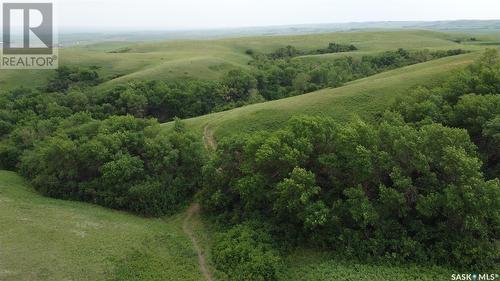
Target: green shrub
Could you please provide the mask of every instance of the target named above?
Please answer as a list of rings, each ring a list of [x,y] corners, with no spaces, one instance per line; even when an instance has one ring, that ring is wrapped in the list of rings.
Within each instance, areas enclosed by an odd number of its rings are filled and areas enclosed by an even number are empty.
[[[83,87],[94,86],[100,83],[101,81],[95,67],[92,67],[88,69],[85,69],[77,67],[61,66],[56,70],[56,74],[54,78],[50,80],[45,90],[49,92],[66,92],[72,87]]]
[[[254,281],[270,281],[277,280],[277,273],[279,269],[280,259],[277,253],[273,250],[270,237],[263,231],[257,229],[249,224],[239,225],[229,230],[227,233],[219,235],[212,249],[213,259],[216,267],[227,275],[229,280]]]

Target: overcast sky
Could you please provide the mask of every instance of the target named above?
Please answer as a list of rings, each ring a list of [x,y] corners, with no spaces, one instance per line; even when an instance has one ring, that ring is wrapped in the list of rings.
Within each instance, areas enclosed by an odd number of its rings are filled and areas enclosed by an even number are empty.
[[[444,20],[467,19],[500,19],[500,0],[57,0],[59,11],[59,26],[63,28],[110,29],[132,28],[137,29],[192,29],[300,24],[358,22],[371,21]]]

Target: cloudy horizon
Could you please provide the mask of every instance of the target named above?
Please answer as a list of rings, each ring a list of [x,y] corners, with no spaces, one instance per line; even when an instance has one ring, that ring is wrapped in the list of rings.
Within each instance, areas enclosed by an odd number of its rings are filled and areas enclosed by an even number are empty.
[[[208,29],[291,25],[301,25],[331,23],[374,22],[387,21],[436,21],[459,20],[490,20],[499,19],[500,2],[496,0],[478,0],[473,2],[464,0],[410,0],[406,1],[386,0],[354,0],[350,1],[326,0],[311,0],[307,1],[289,0],[276,0],[272,1],[256,0],[215,0],[211,1],[195,0],[169,0],[165,1],[153,0],[134,1],[130,0],[58,0],[56,4],[59,12],[59,28],[66,29],[96,30],[102,29],[115,30],[163,30]]]

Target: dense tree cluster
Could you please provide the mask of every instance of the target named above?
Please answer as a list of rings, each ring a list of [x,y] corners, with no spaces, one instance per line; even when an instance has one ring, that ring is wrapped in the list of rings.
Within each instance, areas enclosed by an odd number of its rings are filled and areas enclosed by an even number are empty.
[[[421,88],[414,91],[407,96],[399,99],[397,103],[393,106],[393,110],[401,113],[406,121],[414,123],[418,126],[434,122],[441,123],[447,126],[467,129],[472,140],[478,147],[483,161],[486,174],[491,178],[500,178],[500,172],[500,60],[496,51],[490,50],[485,53],[481,60],[467,68],[439,87],[431,88]]]
[[[267,54],[263,54],[250,49],[246,50],[246,54],[253,56],[256,60],[267,59],[273,60],[282,59],[290,59],[294,57],[308,55],[312,55],[332,53],[337,53],[354,51],[359,50],[354,45],[350,44],[329,43],[329,46],[325,48],[310,51],[300,50],[295,47],[291,45],[284,47],[278,49],[271,53]]]
[[[161,122],[171,121],[175,118],[187,118],[238,107],[247,104],[265,101],[256,92],[256,80],[250,73],[240,70],[231,70],[219,81],[211,81],[189,80],[169,82],[156,81],[142,82],[136,82],[126,85],[117,86],[111,90],[89,94],[91,103],[89,110],[101,116],[129,114],[139,117],[155,117]]]
[[[323,49],[319,49],[315,51],[311,52],[311,54],[323,54],[332,53],[349,52],[358,50],[358,48],[351,44],[345,44],[333,43],[329,43],[329,45],[328,47]]]
[[[185,131],[181,124],[177,124],[173,132],[164,133],[155,121],[135,118],[131,116],[115,116],[102,121],[93,119],[87,114],[77,114],[62,121],[59,126],[52,135],[36,143],[33,149],[25,151],[20,162],[20,173],[31,180],[34,187],[43,194],[53,197],[91,202],[112,208],[129,210],[146,216],[159,216],[173,210],[193,194],[199,183],[202,152],[197,144],[196,138]]]
[[[379,125],[370,125],[359,121],[348,124],[341,124],[325,118],[303,118],[292,121],[286,129],[270,134],[265,133],[233,139],[219,144],[218,156],[205,168],[205,186],[200,196],[205,209],[234,222],[257,219],[270,221],[280,239],[299,243],[310,242],[362,258],[384,256],[391,259],[443,263],[466,266],[490,265],[498,252],[494,251],[500,228],[500,188],[498,180],[486,181],[481,171],[481,163],[474,146],[465,130],[447,128],[435,123],[416,128],[403,122],[399,115],[390,115]]]
[[[72,87],[85,87],[94,86],[102,82],[97,72],[98,67],[92,67],[88,69],[84,68],[72,67],[66,66],[62,66],[56,70],[56,76],[52,79],[49,82],[44,91],[51,92],[66,92]]]
[[[255,75],[257,82],[257,92],[267,100],[273,100],[301,94],[329,87],[338,87],[347,82],[365,77],[389,70],[409,65],[428,61],[434,59],[466,53],[466,51],[460,49],[444,51],[431,51],[427,50],[417,51],[408,51],[404,49],[399,49],[396,51],[389,51],[374,55],[365,55],[360,58],[354,58],[350,55],[333,60],[326,60],[320,61],[312,60],[292,60],[287,57],[279,59],[269,59],[265,56],[255,56],[255,60],[250,63],[258,69]],[[295,49],[287,49],[290,54],[293,54]]]
[[[0,168],[14,170],[23,151],[32,147],[36,141],[50,135],[64,118],[70,117],[73,113],[71,108],[63,105],[70,97],[60,93],[54,93],[40,94],[40,92],[24,88],[21,88],[10,92],[0,95]],[[78,106],[75,102],[74,106]]]
[[[215,155],[204,168],[204,186],[199,196],[203,207],[222,221],[234,225],[248,221],[259,221],[269,223],[271,232],[282,241],[300,245],[305,243],[334,250],[342,255],[366,259],[381,258],[398,261],[411,261],[436,263],[471,269],[489,268],[498,258],[498,242],[500,230],[500,184],[498,176],[499,137],[500,133],[499,118],[500,69],[497,52],[489,51],[480,61],[454,76],[446,83],[437,88],[417,90],[407,97],[403,97],[374,124],[357,120],[343,124],[323,117],[306,117],[293,119],[286,128],[277,132],[238,136],[221,141]]]

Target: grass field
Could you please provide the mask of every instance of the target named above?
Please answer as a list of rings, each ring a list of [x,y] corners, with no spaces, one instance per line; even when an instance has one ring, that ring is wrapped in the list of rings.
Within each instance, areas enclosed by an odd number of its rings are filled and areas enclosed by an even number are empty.
[[[157,79],[164,80],[182,78],[216,79],[231,69],[238,68],[249,68],[248,63],[251,58],[245,54],[245,50],[250,49],[263,52],[270,52],[287,45],[292,45],[300,49],[309,50],[326,47],[330,42],[355,44],[360,50],[351,55],[356,56],[400,48],[415,49],[447,49],[460,48],[472,50],[479,50],[486,47],[478,44],[458,44],[452,40],[475,36],[481,42],[492,42],[500,40],[500,35],[484,34],[475,35],[416,30],[394,30],[392,31],[376,31],[341,32],[335,33],[285,36],[267,36],[232,38],[212,40],[183,40],[141,43],[121,42],[106,42],[89,45],[64,48],[59,51],[60,65],[97,66],[101,68],[100,73],[103,78],[109,81],[100,87],[106,87],[133,80],[148,80]],[[6,90],[22,85],[28,87],[36,87],[42,85],[53,73],[52,71],[36,70],[1,70],[0,75],[0,90]],[[316,60],[332,59],[346,54],[328,54],[330,55],[309,56],[297,59]]]
[[[197,257],[181,227],[183,214],[163,219],[147,219],[83,203],[56,200],[43,197],[34,192],[18,175],[0,170],[0,281],[45,280],[183,280],[204,280],[198,268]]]
[[[333,89],[326,89],[311,93],[284,99],[247,106],[227,111],[189,119],[185,121],[190,127],[201,133],[209,129],[217,137],[222,137],[241,132],[249,132],[279,128],[293,116],[304,114],[313,115],[325,115],[341,120],[347,120],[355,116],[359,116],[368,119],[382,110],[394,100],[398,95],[402,95],[418,85],[429,85],[439,83],[453,71],[464,67],[474,61],[481,53],[478,52],[458,56],[445,58],[386,72],[352,82],[342,87]],[[169,128],[172,123],[167,123],[164,127]]]

